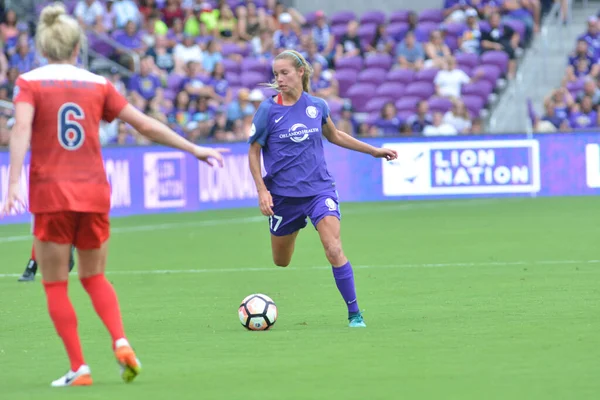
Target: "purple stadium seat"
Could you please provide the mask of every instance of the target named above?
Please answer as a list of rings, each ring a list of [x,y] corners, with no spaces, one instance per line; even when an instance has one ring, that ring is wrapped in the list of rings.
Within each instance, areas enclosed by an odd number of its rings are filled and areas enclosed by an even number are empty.
[[[393,63],[393,59],[391,55],[387,54],[375,54],[377,55],[372,55],[365,58],[365,68],[381,68],[386,70],[386,71],[390,69]]]
[[[371,68],[363,70],[359,73],[358,78],[358,82],[368,82],[374,84],[378,86],[385,81],[387,71],[381,68]]]
[[[263,83],[267,81],[265,74],[253,71],[243,71],[240,77],[240,81],[242,86],[248,88],[252,88],[256,86],[260,83]]]
[[[389,17],[389,22],[390,24],[394,23],[399,22],[405,23],[408,22],[410,11],[408,10],[396,10],[391,13]]]
[[[417,109],[417,105],[420,100],[422,100],[418,97],[412,96],[403,96],[402,98],[397,101],[396,101],[395,105],[399,113],[402,112],[406,112],[415,113]]]
[[[415,30],[415,36],[417,40],[418,41],[422,43],[429,41],[429,39],[431,32],[437,29],[438,29],[438,24],[434,22],[422,22],[424,23],[419,23]]]
[[[465,106],[473,118],[477,118],[480,116],[480,112],[483,108],[484,104],[482,99],[478,96],[466,95],[461,97],[462,101],[464,102]]]
[[[371,113],[374,112],[380,112],[385,104],[390,102],[394,102],[392,98],[388,97],[374,97],[367,101],[365,105],[365,112]]]
[[[469,83],[461,86],[461,95],[472,95],[480,97],[483,101],[484,105],[488,103],[488,99],[489,95],[493,92],[493,87],[491,83],[485,80],[481,80],[473,83]]]
[[[393,69],[387,73],[386,78],[387,82],[396,82],[405,84],[409,84],[414,80],[415,72],[414,70],[398,68],[399,69]]]
[[[98,36],[94,35],[88,35],[88,46],[94,51],[105,57],[109,58],[115,51],[114,47],[104,41],[101,40]],[[101,35],[104,36],[106,35]]]
[[[236,54],[242,54],[243,52],[241,48],[237,44],[233,43],[226,43],[226,42],[221,44],[221,53],[224,57],[228,57],[229,55]]]
[[[401,111],[399,111],[396,116],[404,123],[405,122],[411,117],[414,115],[415,115],[415,111],[403,110]]]
[[[365,25],[361,25],[358,29],[358,35],[360,39],[365,41],[370,42],[374,39],[377,27],[377,25],[373,24],[363,24]]]
[[[472,68],[476,67],[478,65],[479,59],[478,55],[469,53],[457,53],[455,56],[456,61],[458,65],[466,65]]]
[[[508,69],[509,58],[506,52],[500,51],[487,51],[482,54],[480,59],[482,64],[488,64],[497,65],[500,69],[502,73],[507,73]]]
[[[338,115],[341,113],[343,105],[343,101],[336,100],[332,99],[333,100],[328,101],[329,108],[331,113],[334,115]]]
[[[409,24],[402,22],[398,22],[387,25],[386,31],[387,35],[395,41],[400,43],[404,38],[409,29]]]
[[[472,77],[473,69],[473,68],[468,65],[460,64],[459,65],[458,63],[457,68],[463,71],[470,77]]]
[[[445,32],[447,36],[451,36],[456,37],[461,36],[464,31],[465,31],[467,27],[466,24],[458,23],[450,23],[444,25],[444,32]]]
[[[369,83],[356,83],[350,87],[346,96],[348,98],[351,100],[354,110],[358,112],[364,112],[366,104],[372,96],[376,89],[376,85]]]
[[[444,39],[445,44],[449,47],[450,50],[453,54],[458,48],[458,40],[456,37],[452,36],[446,36]]]
[[[449,111],[452,107],[452,101],[447,98],[441,97],[433,97],[429,99],[428,103],[429,107],[432,112],[437,111],[445,113],[445,112]]]
[[[474,75],[479,73],[479,71],[483,71],[483,75],[480,79],[488,81],[494,85],[495,88],[496,83],[502,74],[500,68],[496,65],[487,64],[483,64],[478,67],[474,70],[472,74]]]
[[[183,83],[183,82],[186,78],[185,76],[172,73],[167,78],[167,88],[179,92]]]
[[[330,19],[330,22],[332,26],[341,25],[346,25],[349,21],[357,19],[356,18],[356,14],[352,11],[340,11],[333,14]]]
[[[356,56],[352,57],[348,57],[342,58],[336,61],[335,66],[336,70],[345,69],[351,69],[359,71],[363,68],[363,58],[360,56]]]
[[[268,62],[259,59],[251,58],[246,58],[242,60],[240,68],[242,72],[247,72],[252,71],[261,73],[267,76],[269,68],[271,68]]]
[[[230,86],[239,86],[242,84],[240,75],[238,73],[230,72],[226,72],[225,74],[225,78],[228,82]]]
[[[236,99],[238,95],[239,91],[243,88],[240,86],[231,86],[230,88],[233,100],[234,99]]]
[[[238,73],[238,75],[241,71],[241,64],[236,61],[228,58],[224,58],[221,62],[226,72]]]
[[[419,82],[428,82],[432,83],[434,80],[436,76],[439,71],[439,69],[435,68],[426,68],[428,69],[423,69],[417,72],[415,76],[414,81]]]
[[[347,32],[347,25],[336,25],[331,27],[331,32],[334,36],[336,40],[336,41],[340,42],[339,41],[343,35]]]
[[[363,14],[360,18],[360,23],[361,25],[366,24],[376,24],[376,25],[384,23],[386,19],[386,15],[382,11],[378,11],[377,10],[373,11],[368,11]]]
[[[347,93],[349,89],[357,80],[358,75],[358,71],[351,69],[337,69],[335,72],[335,78],[338,82],[338,89],[340,97],[346,97]]]
[[[419,22],[430,22],[441,23],[443,20],[443,11],[440,9],[427,9],[420,12],[419,17]]]
[[[404,94],[405,84],[401,83],[391,82],[386,82],[386,83],[378,87],[376,91],[376,95],[382,97],[389,97],[395,100],[398,100]]]
[[[423,100],[425,100],[432,96],[435,92],[435,88],[432,82],[413,82],[406,86],[405,90],[404,95],[409,96],[414,96],[418,97]]]

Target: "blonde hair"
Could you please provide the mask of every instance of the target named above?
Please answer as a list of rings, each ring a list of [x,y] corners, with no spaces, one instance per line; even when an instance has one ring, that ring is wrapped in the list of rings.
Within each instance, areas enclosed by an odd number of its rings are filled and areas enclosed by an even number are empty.
[[[72,58],[76,46],[82,43],[84,36],[83,32],[78,22],[72,17],[67,14],[65,7],[62,3],[56,2],[56,3],[46,6],[41,13],[37,28],[36,37],[36,45],[42,54],[51,61],[66,61]]]
[[[303,56],[298,52],[294,50],[285,50],[275,57],[274,62],[281,59],[285,59],[291,61],[293,66],[297,70],[304,67],[304,73],[302,77],[302,83],[303,91],[308,92],[310,91],[310,80],[313,73],[313,68]],[[266,84],[269,87],[278,91],[280,90],[277,83],[275,79],[272,83]]]

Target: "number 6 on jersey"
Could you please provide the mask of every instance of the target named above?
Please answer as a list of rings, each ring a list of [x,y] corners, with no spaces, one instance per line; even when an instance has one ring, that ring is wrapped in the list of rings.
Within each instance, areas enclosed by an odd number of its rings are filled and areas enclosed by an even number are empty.
[[[85,118],[85,114],[82,108],[74,103],[70,102],[62,105],[58,112],[58,139],[61,146],[67,150],[71,151],[76,150],[83,145],[85,138],[85,133],[83,127],[77,120],[81,120]]]

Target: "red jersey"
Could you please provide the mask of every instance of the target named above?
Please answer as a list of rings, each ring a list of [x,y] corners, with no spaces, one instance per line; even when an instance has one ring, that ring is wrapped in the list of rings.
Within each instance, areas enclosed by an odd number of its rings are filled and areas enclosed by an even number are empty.
[[[29,187],[29,203],[31,213],[46,213],[64,211],[99,213],[108,213],[110,209],[110,188],[105,171],[99,138],[100,120],[112,122],[129,102],[125,99],[106,78],[68,64],[51,64],[23,74],[17,79],[14,98],[15,103],[23,102],[31,104],[35,109],[32,127]]]

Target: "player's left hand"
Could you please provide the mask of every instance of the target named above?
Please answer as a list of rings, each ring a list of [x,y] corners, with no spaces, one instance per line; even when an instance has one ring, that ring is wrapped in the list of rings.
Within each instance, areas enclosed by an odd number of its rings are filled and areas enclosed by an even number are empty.
[[[0,211],[0,218],[2,218],[17,208],[17,206],[25,207],[25,204],[23,200],[20,195],[20,188],[19,184],[9,184],[6,200],[4,206]]]
[[[397,159],[398,156],[397,151],[389,149],[383,148],[376,148],[373,153],[372,155],[376,158],[384,158],[389,161]]]
[[[194,152],[194,156],[200,160],[203,161],[211,166],[215,166],[215,160],[221,168],[224,164],[222,154],[230,152],[230,149],[226,148],[213,148],[207,147],[197,146]]]

